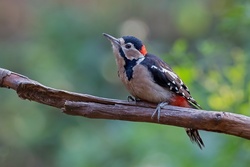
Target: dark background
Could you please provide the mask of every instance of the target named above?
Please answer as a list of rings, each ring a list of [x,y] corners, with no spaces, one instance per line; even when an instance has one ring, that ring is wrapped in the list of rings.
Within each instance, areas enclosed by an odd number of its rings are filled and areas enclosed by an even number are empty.
[[[250,2],[241,0],[236,1],[230,0],[183,0],[175,1],[169,0],[149,1],[129,0],[125,1],[113,0],[0,0],[0,67],[23,74],[45,85],[60,89],[110,98],[126,99],[128,93],[118,79],[116,66],[109,41],[102,36],[103,32],[119,37],[123,35],[134,35],[142,39],[146,45],[148,51],[158,55],[172,66],[175,71],[189,87],[193,96],[205,110],[219,110],[248,115],[250,110],[250,31]],[[37,103],[19,99],[14,91],[0,88],[0,166],[24,166],[31,167],[35,166],[76,167],[86,166],[91,167],[99,166],[116,167],[190,166],[194,167],[233,166],[250,166],[250,141],[243,139],[223,134],[200,131],[207,148],[201,151],[197,146],[192,144],[182,128],[152,124],[105,120],[94,120],[62,114],[60,110]]]

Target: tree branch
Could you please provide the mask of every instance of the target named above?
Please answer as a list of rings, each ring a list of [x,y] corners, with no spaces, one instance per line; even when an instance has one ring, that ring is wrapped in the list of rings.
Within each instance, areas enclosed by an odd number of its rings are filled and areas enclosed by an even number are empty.
[[[121,100],[102,98],[86,94],[82,94],[59,90],[44,86],[36,81],[32,80],[25,76],[0,68],[0,87],[6,87],[15,90],[20,98],[38,102],[58,108],[63,110],[64,113],[71,115],[76,115],[90,118],[107,119],[132,121],[156,123],[203,130],[223,133],[241,137],[243,138],[250,139],[250,117],[226,112],[198,110],[194,109],[171,106],[165,106],[161,111],[160,121],[158,122],[156,118],[152,119],[151,117],[157,105],[144,102],[130,102]]]

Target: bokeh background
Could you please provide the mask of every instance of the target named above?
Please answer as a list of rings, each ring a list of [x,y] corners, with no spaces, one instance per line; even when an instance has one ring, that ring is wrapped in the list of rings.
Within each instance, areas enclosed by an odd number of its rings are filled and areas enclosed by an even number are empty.
[[[250,1],[234,0],[183,0],[175,1],[169,0],[149,1],[129,0],[125,1],[117,0],[42,0],[0,0],[0,67],[23,74],[45,85],[60,89],[110,98],[126,99],[128,93],[118,79],[116,67],[110,44],[102,35],[103,32],[119,37],[123,35],[134,35],[142,39],[145,43],[149,52],[159,55],[163,59],[168,62],[189,87],[193,96],[205,110],[219,110],[248,115],[250,110]],[[37,103],[19,99],[14,91],[0,88],[0,166],[9,167],[15,166],[38,167],[48,166],[61,167],[95,167],[99,166],[110,167],[164,167],[201,166],[205,167],[222,166],[233,167],[250,166],[250,141],[232,136],[216,133],[200,131],[207,148],[201,151],[197,146],[192,144],[182,128],[145,123],[105,120],[94,120],[81,117],[74,117],[63,114],[57,109]]]

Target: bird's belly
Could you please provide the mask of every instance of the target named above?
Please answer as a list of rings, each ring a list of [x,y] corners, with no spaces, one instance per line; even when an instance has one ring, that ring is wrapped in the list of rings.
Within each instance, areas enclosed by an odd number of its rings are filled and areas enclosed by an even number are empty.
[[[170,102],[169,101],[173,95],[173,94],[162,87],[156,84],[157,83],[149,82],[145,83],[141,81],[137,81],[139,82],[138,84],[136,80],[134,80],[129,83],[129,91],[133,96],[142,100],[143,100],[154,103],[166,102]]]
[[[119,76],[127,89],[133,96],[142,100],[147,101],[152,103],[169,102],[173,95],[173,93],[161,86],[155,83],[149,73],[146,72],[146,70],[135,70],[133,76],[134,77],[130,80],[128,80],[126,76],[124,74]],[[143,68],[142,65],[141,68]]]

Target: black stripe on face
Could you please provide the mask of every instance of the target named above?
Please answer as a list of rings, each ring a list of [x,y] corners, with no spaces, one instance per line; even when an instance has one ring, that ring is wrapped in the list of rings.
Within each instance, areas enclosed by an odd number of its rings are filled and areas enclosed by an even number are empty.
[[[136,60],[135,59],[131,60],[127,59],[127,57],[126,57],[124,52],[123,52],[122,48],[119,48],[119,52],[121,56],[124,60],[125,62],[124,68],[125,68],[126,75],[129,81],[133,78],[133,68],[136,64]]]
[[[119,51],[120,54],[124,59],[126,63],[126,60],[128,60],[125,55],[125,54],[120,46]]]

